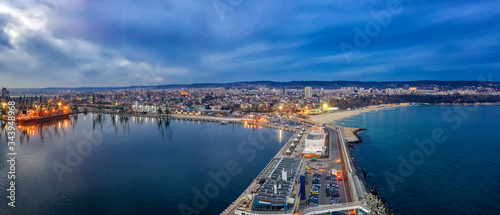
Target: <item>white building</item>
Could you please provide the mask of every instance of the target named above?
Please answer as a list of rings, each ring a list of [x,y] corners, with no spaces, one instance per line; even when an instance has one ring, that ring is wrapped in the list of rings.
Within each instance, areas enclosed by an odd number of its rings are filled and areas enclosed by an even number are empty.
[[[326,148],[325,144],[326,136],[325,132],[322,127],[323,126],[313,126],[313,127],[310,133],[308,133],[305,139],[305,147],[301,155],[305,158],[314,158],[312,157],[320,158],[325,154]]]
[[[312,88],[310,87],[305,87],[305,98],[312,98]]]

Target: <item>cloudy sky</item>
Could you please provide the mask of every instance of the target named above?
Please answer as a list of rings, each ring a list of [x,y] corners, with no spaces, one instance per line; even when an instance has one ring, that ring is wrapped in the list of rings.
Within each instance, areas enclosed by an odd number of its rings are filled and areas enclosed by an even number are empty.
[[[151,0],[147,1],[127,0],[0,0],[0,85],[8,87],[57,87],[116,86],[268,80],[279,81],[304,80],[349,80],[372,81],[419,80],[500,80],[500,1],[460,0],[429,1],[407,0],[398,1],[332,0],[271,1],[257,0]]]

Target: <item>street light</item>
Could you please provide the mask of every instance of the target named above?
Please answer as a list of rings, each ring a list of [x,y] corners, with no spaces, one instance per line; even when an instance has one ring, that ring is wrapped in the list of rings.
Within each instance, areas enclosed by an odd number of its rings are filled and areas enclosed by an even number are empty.
[[[329,106],[325,103],[323,106],[323,110],[324,108],[326,110],[328,107]]]

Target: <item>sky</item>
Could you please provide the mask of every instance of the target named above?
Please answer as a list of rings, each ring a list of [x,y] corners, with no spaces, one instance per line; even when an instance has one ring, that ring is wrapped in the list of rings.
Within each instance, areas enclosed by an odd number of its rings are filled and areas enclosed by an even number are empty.
[[[0,0],[0,86],[15,88],[61,87],[99,87],[146,86],[168,84],[215,83],[268,80],[275,81],[315,80],[386,81],[439,80],[477,80],[500,81],[500,0],[485,1],[445,0],[440,1],[394,0],[375,1],[355,0],[310,0],[288,1],[240,0],[150,0],[146,1],[128,0]]]

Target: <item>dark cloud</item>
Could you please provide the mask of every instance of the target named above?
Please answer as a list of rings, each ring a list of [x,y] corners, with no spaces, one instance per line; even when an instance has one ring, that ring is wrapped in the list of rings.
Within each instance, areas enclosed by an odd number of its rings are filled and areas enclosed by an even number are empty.
[[[389,22],[379,28],[362,47],[356,45],[357,28],[367,35],[365,28],[376,30],[372,25],[377,19],[372,15],[389,11],[391,1],[368,1],[354,0],[322,1],[308,0],[292,2],[253,0],[242,0],[240,4],[232,5],[225,0],[181,1],[177,0],[144,2],[128,0],[91,1],[75,0],[48,0],[53,7],[48,8],[41,4],[23,4],[10,1],[0,4],[0,63],[4,84],[14,83],[11,87],[81,86],[114,86],[154,84],[267,80],[285,81],[296,80],[420,80],[424,79],[445,80],[472,80],[498,73],[500,56],[500,3],[494,0],[488,1],[414,1],[402,0],[398,8],[401,12],[391,14]],[[341,43],[349,44],[355,52],[343,52]]]

